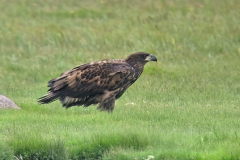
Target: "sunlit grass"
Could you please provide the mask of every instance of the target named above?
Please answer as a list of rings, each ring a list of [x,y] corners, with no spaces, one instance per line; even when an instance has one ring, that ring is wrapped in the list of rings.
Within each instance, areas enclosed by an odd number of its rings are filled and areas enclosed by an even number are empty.
[[[152,0],[144,1],[72,1],[43,1],[24,0],[12,2],[1,0],[0,10],[5,14],[0,14],[0,93],[14,100],[22,110],[0,110],[0,159],[14,159],[14,155],[20,159],[145,159],[152,155],[156,159],[240,159],[239,123],[240,111],[239,107],[240,101],[240,65],[239,61],[240,55],[240,23],[239,4],[238,0],[228,1],[191,1],[187,0],[165,1],[156,1]],[[63,72],[81,64],[102,59],[118,59],[123,58],[136,51],[146,51],[157,56],[159,62],[147,64],[141,77],[117,102],[113,114],[98,111],[94,105],[87,108],[75,107],[65,110],[58,101],[47,105],[39,105],[36,100],[47,92],[47,81],[56,77]]]

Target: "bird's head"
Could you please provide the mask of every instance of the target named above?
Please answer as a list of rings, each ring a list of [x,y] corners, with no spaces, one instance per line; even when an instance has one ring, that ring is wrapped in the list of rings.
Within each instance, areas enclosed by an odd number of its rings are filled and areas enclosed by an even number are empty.
[[[142,57],[146,60],[144,61],[150,62],[148,61],[153,61],[157,62],[157,59],[155,55],[146,53],[142,55],[144,56]]]
[[[139,52],[129,55],[127,59],[126,60],[130,62],[137,62],[142,64],[143,65],[144,65],[148,62],[152,61],[156,61],[157,63],[157,59],[155,55],[144,52]]]

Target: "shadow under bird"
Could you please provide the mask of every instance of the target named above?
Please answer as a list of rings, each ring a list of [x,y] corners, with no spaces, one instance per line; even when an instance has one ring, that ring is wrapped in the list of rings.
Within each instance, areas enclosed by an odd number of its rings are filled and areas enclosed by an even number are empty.
[[[157,61],[156,56],[148,53],[143,52],[140,52],[129,55],[126,59],[104,60],[84,64],[76,67],[72,69],[61,74],[58,78],[50,80],[48,84],[49,89],[47,94],[39,99],[38,102],[42,104],[47,104],[59,99],[63,106],[64,107],[68,108],[76,105],[85,107],[98,104],[98,109],[105,111],[112,112],[114,108],[115,104],[115,100],[121,97],[126,90],[139,78],[143,71],[145,64],[150,61]]]

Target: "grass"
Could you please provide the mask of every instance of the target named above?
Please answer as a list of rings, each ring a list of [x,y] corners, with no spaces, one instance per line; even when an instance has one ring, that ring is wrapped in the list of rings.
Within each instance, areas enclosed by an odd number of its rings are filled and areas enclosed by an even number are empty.
[[[105,159],[147,159],[150,154],[158,159],[240,159],[240,128],[239,124],[240,110],[240,75],[240,12],[240,3],[236,0],[209,1],[203,0],[196,1],[184,0],[169,1],[139,0],[125,1],[121,0],[111,1],[75,1],[71,0],[39,1],[30,0],[12,1],[0,0],[0,10],[5,14],[0,14],[0,93],[14,100],[22,110],[0,110],[0,159]],[[47,105],[39,105],[36,100],[47,92],[47,81],[56,77],[63,72],[81,64],[102,59],[119,59],[138,51],[146,51],[157,56],[159,62],[147,64],[141,78],[117,101],[113,114],[97,111],[95,105],[87,108],[73,107],[67,110],[63,109],[58,101]]]

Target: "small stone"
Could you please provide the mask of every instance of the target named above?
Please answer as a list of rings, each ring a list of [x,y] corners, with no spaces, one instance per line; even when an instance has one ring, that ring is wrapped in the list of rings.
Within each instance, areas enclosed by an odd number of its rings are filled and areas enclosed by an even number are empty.
[[[22,109],[19,107],[10,99],[1,94],[0,95],[0,109]]]

